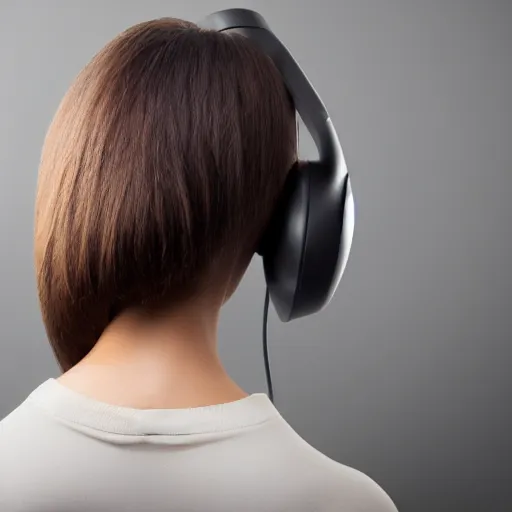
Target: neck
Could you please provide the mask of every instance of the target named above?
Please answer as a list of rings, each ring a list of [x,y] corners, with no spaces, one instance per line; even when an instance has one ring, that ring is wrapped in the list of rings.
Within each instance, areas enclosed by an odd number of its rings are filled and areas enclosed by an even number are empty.
[[[232,380],[224,369],[217,352],[217,332],[220,307],[210,307],[197,302],[176,310],[150,315],[134,310],[127,311],[114,320],[104,332],[91,352],[78,364],[59,378],[64,385],[98,400],[117,405],[136,408],[177,408],[196,407],[233,401],[248,396]]]

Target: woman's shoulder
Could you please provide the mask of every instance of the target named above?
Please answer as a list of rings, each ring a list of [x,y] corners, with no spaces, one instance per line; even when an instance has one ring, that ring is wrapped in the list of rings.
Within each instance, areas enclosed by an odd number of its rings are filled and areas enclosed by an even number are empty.
[[[289,474],[294,476],[299,483],[296,488],[302,488],[309,498],[318,494],[318,507],[314,510],[343,511],[380,512],[397,512],[397,508],[389,496],[376,481],[366,474],[359,470],[334,460],[315,448],[304,439],[290,426],[283,420],[281,420],[281,438],[279,442],[281,448],[280,452],[288,454]],[[278,450],[276,457],[281,457]]]

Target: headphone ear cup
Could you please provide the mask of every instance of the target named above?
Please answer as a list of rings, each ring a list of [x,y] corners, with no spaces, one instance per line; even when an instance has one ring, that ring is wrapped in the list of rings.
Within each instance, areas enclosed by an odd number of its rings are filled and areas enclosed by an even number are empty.
[[[301,165],[298,171],[290,175],[283,194],[265,237],[263,249],[263,263],[269,294],[280,320],[285,322],[317,312],[330,301],[338,284],[344,269],[352,241],[353,223],[348,221],[353,211],[353,201],[348,173],[343,180],[333,180],[329,168],[317,162],[309,162]]]

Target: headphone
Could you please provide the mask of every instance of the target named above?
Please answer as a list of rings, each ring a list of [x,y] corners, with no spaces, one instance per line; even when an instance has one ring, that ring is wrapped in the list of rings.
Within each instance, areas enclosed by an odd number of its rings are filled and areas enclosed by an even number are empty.
[[[264,319],[264,344],[269,396],[273,397],[266,345],[266,328],[269,297],[272,302],[280,320],[285,322],[316,313],[328,305],[334,295],[346,266],[354,234],[354,202],[350,180],[340,142],[324,104],[304,73],[286,48],[273,33],[261,15],[253,11],[244,9],[230,9],[214,12],[197,25],[202,28],[222,32],[227,31],[241,34],[252,41],[271,58],[281,75],[298,113],[312,137],[319,154],[318,160],[303,163],[289,174],[283,195],[264,236],[264,241],[258,251],[262,257],[267,288]]]

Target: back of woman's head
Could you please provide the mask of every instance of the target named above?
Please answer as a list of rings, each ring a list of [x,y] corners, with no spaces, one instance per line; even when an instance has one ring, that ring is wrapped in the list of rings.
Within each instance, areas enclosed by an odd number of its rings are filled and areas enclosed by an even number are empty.
[[[214,283],[221,284],[243,273],[269,220],[289,170],[296,158],[296,129],[294,111],[284,85],[272,61],[241,36],[200,30],[190,23],[168,18],[140,24],[122,33],[95,56],[77,78],[60,105],[48,133],[42,155],[36,205],[36,267],[39,295],[44,323],[57,359],[64,370],[74,365],[88,353],[113,317],[129,307],[162,308],[190,299]]]

